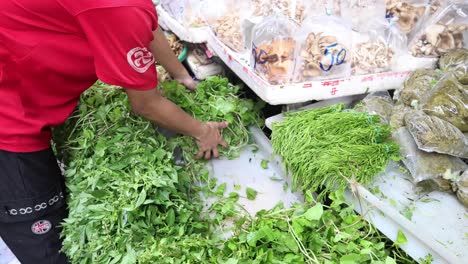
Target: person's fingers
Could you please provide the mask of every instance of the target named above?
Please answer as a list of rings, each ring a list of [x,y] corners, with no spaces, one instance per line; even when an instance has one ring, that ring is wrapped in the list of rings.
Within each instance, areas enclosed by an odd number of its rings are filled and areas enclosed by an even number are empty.
[[[226,148],[230,146],[229,145],[223,138],[219,144],[220,145]]]
[[[217,129],[223,129],[227,127],[229,125],[228,122],[215,122],[214,125]]]
[[[195,157],[196,160],[200,159],[201,157],[202,159],[203,153],[200,149],[199,151]]]
[[[211,150],[209,150],[205,152],[204,158],[207,160],[211,159]]]
[[[217,148],[214,148],[213,151],[213,158],[218,158],[219,156],[219,152]]]

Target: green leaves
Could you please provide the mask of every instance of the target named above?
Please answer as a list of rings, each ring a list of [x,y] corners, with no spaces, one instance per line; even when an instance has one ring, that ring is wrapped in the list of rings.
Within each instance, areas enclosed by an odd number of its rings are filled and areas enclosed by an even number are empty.
[[[319,203],[317,204],[306,211],[306,212],[303,216],[307,219],[311,221],[316,220],[318,220],[322,217],[323,213],[323,208],[322,204]]]
[[[269,161],[267,160],[262,160],[261,163],[261,167],[266,170],[267,168],[268,170],[268,165]]]
[[[249,187],[247,187],[246,190],[247,199],[251,200],[255,200],[257,195],[257,191]]]
[[[162,83],[160,88],[166,97],[178,105],[184,110],[196,118],[202,121],[227,121],[230,126],[222,131],[223,137],[230,146],[228,149],[222,149],[221,154],[231,159],[238,157],[240,148],[247,145],[249,140],[249,132],[246,128],[251,125],[261,125],[262,121],[259,116],[261,104],[257,104],[250,100],[239,98],[239,87],[230,84],[227,79],[219,77],[210,77],[198,85],[196,91],[190,92],[183,86],[175,82],[166,82]],[[194,141],[190,139],[182,144],[178,142],[188,154],[191,157],[196,150],[196,145]],[[181,139],[174,139],[175,143]]]
[[[370,262],[369,255],[377,264],[388,260],[390,252],[384,248],[383,238],[366,222],[361,220],[352,209],[345,204],[342,190],[330,193],[328,198],[332,201],[329,207],[316,202],[311,191],[305,194],[306,202],[286,209],[281,203],[270,210],[261,210],[254,218],[244,211],[238,202],[239,194],[233,191],[226,196],[226,184],[219,185],[204,168],[203,162],[188,159],[188,166],[183,168],[174,165],[171,159],[174,148],[179,145],[187,154],[196,151],[193,139],[180,137],[169,140],[157,134],[150,123],[132,114],[125,92],[99,83],[83,95],[78,111],[62,131],[59,149],[67,164],[66,179],[70,195],[69,203],[70,215],[63,223],[64,249],[72,263],[156,263],[167,264],[198,263],[261,264],[350,262],[360,255],[362,262]],[[247,144],[249,136],[245,125],[260,123],[258,116],[258,105],[251,101],[237,98],[239,87],[231,85],[225,78],[213,77],[200,84],[196,92],[190,93],[176,83],[163,84],[162,91],[193,115],[202,120],[231,120],[231,126],[222,132],[231,144],[230,149],[223,150],[224,155],[235,157],[241,147]],[[256,199],[257,191],[246,187],[246,197],[251,200]],[[207,209],[201,194],[209,200],[214,199],[213,204]],[[220,233],[230,231],[235,235],[223,240]],[[231,231],[225,226],[225,219],[234,223]],[[287,180],[283,186],[288,189]],[[238,192],[241,186],[234,186]]]
[[[138,197],[137,202],[136,200],[135,208],[137,208],[141,206],[144,202],[146,199],[146,191],[143,189]]]
[[[396,237],[395,245],[400,246],[405,245],[407,243],[407,239],[403,232],[400,229],[397,234],[397,239]]]

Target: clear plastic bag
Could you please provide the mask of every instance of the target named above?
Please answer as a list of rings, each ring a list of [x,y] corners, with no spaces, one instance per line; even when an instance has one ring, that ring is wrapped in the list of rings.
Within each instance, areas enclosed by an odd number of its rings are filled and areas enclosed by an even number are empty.
[[[442,71],[447,72],[452,72],[459,81],[464,85],[468,85],[468,49],[458,49],[449,52],[445,54],[440,58],[439,62],[439,66]]]
[[[361,32],[365,31],[369,28],[369,24],[378,19],[384,19],[386,12],[386,6],[384,0],[341,0],[341,15],[346,18],[350,18],[352,25],[352,29]]]
[[[251,1],[251,5],[253,10],[252,14],[253,16],[264,17],[269,16],[273,14],[272,6],[270,2],[270,0],[249,0]]]
[[[250,0],[253,8],[253,16],[259,16],[264,17],[271,16],[278,13],[284,16],[289,18],[294,19],[296,15],[297,9],[302,2],[302,0]]]
[[[361,103],[358,104],[354,109],[361,112],[366,112],[373,115],[379,115],[381,123],[389,124],[392,113],[393,109],[393,101],[388,91],[381,91],[379,92],[375,92],[371,93],[364,98]]]
[[[252,37],[252,49],[251,64],[253,69],[256,73],[267,81],[272,84],[282,84],[289,83],[292,77],[294,66],[294,57],[296,44],[294,38],[297,29],[297,25],[288,18],[278,14],[273,16],[267,17],[253,28]]]
[[[393,131],[405,126],[405,117],[406,113],[407,113],[413,109],[401,103],[397,103],[392,110],[392,114],[390,118],[390,125]]]
[[[468,170],[467,170],[459,177],[454,180],[453,184],[452,184],[455,191],[459,200],[464,206],[468,207]]]
[[[422,57],[437,57],[451,50],[466,47],[468,47],[468,2],[463,5],[449,4],[444,8],[439,9],[426,23],[424,23],[414,36],[412,36],[409,46],[413,56]]]
[[[349,25],[343,19],[333,16],[318,16],[316,17],[310,17],[305,20],[297,35],[296,62],[294,77],[294,81],[299,82],[328,79],[337,78],[345,78],[351,75],[352,54],[350,49],[352,45],[352,34]]]
[[[443,77],[443,73],[439,70],[423,69],[418,69],[411,74],[405,81],[401,90],[397,94],[398,97],[395,99],[401,100],[405,105],[415,107],[413,108],[418,108],[422,100],[427,97],[430,92],[435,86],[439,80]]]
[[[393,139],[400,145],[400,154],[403,158],[403,162],[411,174],[415,184],[425,180],[440,178],[447,174],[456,175],[461,175],[464,171],[468,169],[468,166],[459,158],[447,155],[436,153],[430,153],[419,150],[412,136],[408,130],[403,127],[393,133]]]
[[[222,1],[216,0],[204,0],[201,9],[201,14],[207,23],[217,36],[217,38],[234,51],[240,53],[246,50],[244,30],[243,28],[244,20],[251,16],[250,0],[226,0]]]
[[[298,4],[298,10],[304,9],[302,20],[296,18],[296,21],[303,23],[308,17],[319,16],[329,15],[340,16],[341,10],[340,0],[317,0],[313,1],[307,0],[300,0]]]
[[[412,34],[433,14],[443,5],[445,4],[446,0],[386,0],[386,12],[388,18],[398,18],[398,28],[406,34]]]
[[[361,33],[357,34],[358,37],[354,39],[353,50],[353,56],[352,71],[353,75],[360,75],[383,72],[391,70],[393,66],[397,61],[398,56],[407,53],[407,37],[396,28],[393,23],[389,23],[384,18],[368,20],[368,25],[360,27],[367,33]]]
[[[421,109],[426,113],[430,115],[436,116],[450,123],[461,130],[463,132],[468,132],[468,85],[463,85],[451,74],[446,74],[435,86],[424,100]]]
[[[324,7],[323,0],[316,1],[302,0],[250,0],[253,8],[253,16],[265,17],[274,15],[275,13],[279,13],[286,17],[287,17],[299,24],[303,22],[307,13],[310,13],[311,10],[315,5]],[[325,8],[323,8],[323,9],[325,13]]]
[[[176,20],[181,23],[183,22],[185,14],[185,11],[187,7],[188,1],[186,0],[161,0],[160,4],[169,15]]]
[[[203,18],[201,14],[201,8],[203,4],[204,0],[184,0],[187,2],[184,14],[184,19],[183,24],[187,27],[194,28],[207,26],[206,22]]]
[[[468,158],[468,138],[457,128],[451,124],[437,117],[428,115],[421,111],[412,111],[406,114],[405,119],[406,126],[413,137],[419,149],[429,152],[435,152],[464,158]]]

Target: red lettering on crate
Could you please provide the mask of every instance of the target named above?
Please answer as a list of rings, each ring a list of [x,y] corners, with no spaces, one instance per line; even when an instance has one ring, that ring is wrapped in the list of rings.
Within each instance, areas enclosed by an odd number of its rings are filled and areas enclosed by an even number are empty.
[[[333,87],[331,90],[330,94],[333,96],[335,96],[336,95],[338,91],[336,87]]]

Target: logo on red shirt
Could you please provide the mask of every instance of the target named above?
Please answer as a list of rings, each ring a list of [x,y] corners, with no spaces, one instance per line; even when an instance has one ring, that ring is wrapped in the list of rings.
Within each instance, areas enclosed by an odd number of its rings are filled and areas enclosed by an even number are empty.
[[[136,71],[140,73],[143,73],[147,71],[149,67],[150,67],[154,64],[155,60],[151,52],[146,49],[148,48],[137,47],[130,50],[127,54],[127,59],[130,66]]]
[[[47,220],[38,220],[40,221],[36,221],[31,227],[31,230],[34,234],[39,235],[45,234],[49,232],[51,230],[52,226],[51,222]]]

